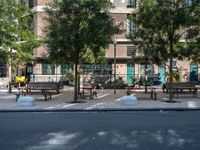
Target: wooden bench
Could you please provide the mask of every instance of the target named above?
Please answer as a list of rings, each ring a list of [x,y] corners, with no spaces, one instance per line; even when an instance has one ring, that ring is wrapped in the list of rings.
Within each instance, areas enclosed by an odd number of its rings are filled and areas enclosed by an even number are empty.
[[[199,88],[197,86],[196,88],[196,83],[192,82],[182,82],[178,83],[173,83],[171,84],[173,95],[173,97],[175,93],[176,94],[178,99],[179,95],[180,94],[191,94],[194,96],[192,97],[197,97],[197,92]],[[170,88],[170,84],[169,83],[165,83],[163,86],[163,92],[167,92],[168,93]]]
[[[150,93],[151,99],[157,100],[157,96],[158,92],[152,91]]]
[[[127,89],[126,94],[129,95],[133,94],[134,92],[134,90],[144,90],[145,88],[146,87],[141,87],[127,86],[128,87],[124,87]],[[157,88],[156,87],[152,87],[148,86],[147,89],[150,89],[150,98],[156,100],[157,98],[158,91],[157,93],[156,91]]]
[[[80,99],[87,97],[86,96],[83,92],[84,91],[78,91],[77,95],[79,100]],[[95,90],[93,91],[92,92],[92,97],[90,96],[91,99],[97,99],[97,91]]]
[[[195,87],[173,87],[172,91],[173,89],[173,97],[175,93],[177,95],[177,99],[178,98],[180,94],[189,94],[187,93],[192,94],[193,97],[197,97],[197,92],[199,88]]]
[[[137,90],[143,90],[144,88],[145,87],[141,87],[129,86],[124,87],[127,89],[126,92],[127,95],[130,95],[134,93],[136,89]]]
[[[177,83],[171,83],[172,88],[181,87],[185,88],[183,87],[190,87],[188,88],[192,87],[191,88],[195,87],[196,83],[192,82],[181,82]],[[168,92],[170,88],[170,83],[164,83],[163,86],[163,92]]]
[[[85,98],[89,96],[90,99],[95,99],[93,98],[97,99],[97,95],[96,86],[91,84],[92,83],[86,83],[80,88],[83,90],[79,91],[78,92],[78,98]]]
[[[29,89],[39,88],[43,89],[41,88],[51,88],[51,92],[52,90],[56,91],[57,95],[59,93],[60,87],[60,83],[58,82],[31,82],[27,83],[26,87]]]
[[[159,86],[155,86],[157,85],[153,86],[155,85],[151,86],[147,86],[147,89],[150,89],[150,93],[151,99],[157,100],[157,95],[159,94],[157,90],[161,89],[161,87]]]
[[[20,96],[33,95],[42,95],[44,96],[44,100],[47,101],[49,99],[51,99],[51,95],[52,95],[50,91],[51,89],[52,91],[51,87],[41,87],[43,86],[36,87],[29,86],[25,87],[22,87],[18,88],[18,92],[16,94],[16,102]]]

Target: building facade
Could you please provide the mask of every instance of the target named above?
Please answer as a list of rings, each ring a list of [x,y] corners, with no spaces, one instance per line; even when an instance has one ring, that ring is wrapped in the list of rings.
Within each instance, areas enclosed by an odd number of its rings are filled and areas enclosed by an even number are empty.
[[[141,78],[144,74],[144,65],[138,64],[133,64],[131,60],[133,55],[135,51],[134,45],[127,39],[127,35],[131,32],[134,27],[134,25],[127,17],[133,13],[136,13],[137,9],[138,1],[136,0],[109,0],[114,4],[115,8],[110,11],[112,17],[113,17],[116,24],[120,25],[120,28],[125,31],[120,34],[116,35],[116,43],[110,43],[109,47],[104,57],[108,60],[108,62],[112,67],[112,74],[114,74],[114,46],[116,46],[116,70],[117,78],[120,77],[127,83],[132,83],[132,78]],[[61,80],[65,69],[70,67],[68,65],[64,65],[58,66],[48,64],[40,63],[40,61],[46,53],[46,46],[42,46],[34,50],[34,54],[37,59],[36,60],[33,65],[33,71],[32,80],[35,81],[46,80],[50,80],[54,81]],[[47,3],[51,2],[51,0],[32,0],[31,6],[36,13],[33,19],[34,28],[35,32],[37,38],[43,38],[44,36],[43,30],[45,26],[46,22],[44,21],[43,17],[45,17],[45,13],[43,9]],[[178,68],[181,81],[195,81],[199,80],[199,69],[198,71],[199,65],[186,61],[180,61],[174,60],[175,68],[176,69]],[[162,82],[167,82],[167,67],[164,65],[160,66],[154,65],[149,65],[148,70],[148,75],[155,80],[159,80]]]
[[[137,55],[135,52],[135,48],[131,41],[127,39],[127,36],[132,30],[135,26],[128,18],[128,16],[137,11],[137,0],[109,0],[114,4],[115,8],[110,11],[110,15],[113,17],[116,24],[120,25],[120,28],[125,31],[120,34],[116,35],[116,39],[115,43],[110,43],[109,47],[104,57],[108,60],[108,63],[112,69],[111,74],[113,74],[114,62],[114,52],[116,49],[116,70],[117,78],[121,77],[126,83],[131,84],[133,78],[141,78],[144,74],[144,65],[138,64],[133,64],[132,60],[132,56]],[[33,50],[34,57],[35,55],[35,60],[32,65],[32,71],[31,80],[34,81],[58,81],[63,79],[64,70],[70,68],[74,67],[65,64],[58,66],[43,61],[44,56],[47,54],[47,49],[46,44],[37,48]],[[45,12],[43,8],[53,0],[20,0],[27,4],[31,8],[32,8],[35,13],[33,19],[32,24],[35,34],[38,39],[42,39],[45,35],[43,31],[46,24],[44,17],[46,16]],[[178,70],[181,80],[182,81],[196,81],[200,79],[199,72],[199,65],[192,63],[188,61],[180,61],[174,60],[175,70],[179,69]],[[155,65],[148,65],[148,75],[155,80],[159,80],[162,82],[167,82],[167,67],[164,65],[159,66]]]

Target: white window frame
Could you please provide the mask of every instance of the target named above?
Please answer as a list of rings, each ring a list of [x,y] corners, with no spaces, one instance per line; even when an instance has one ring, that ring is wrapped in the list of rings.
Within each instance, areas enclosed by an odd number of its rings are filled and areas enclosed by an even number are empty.
[[[128,36],[133,33],[133,30],[135,26],[133,22],[129,19],[127,19],[127,34]]]
[[[128,0],[127,5],[127,6],[132,7],[136,7],[137,3],[137,0]]]

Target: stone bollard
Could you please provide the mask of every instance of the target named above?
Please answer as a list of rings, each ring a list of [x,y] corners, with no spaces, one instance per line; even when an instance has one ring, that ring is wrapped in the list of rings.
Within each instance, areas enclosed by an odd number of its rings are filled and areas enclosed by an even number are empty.
[[[123,96],[121,99],[122,103],[128,105],[133,105],[137,104],[137,97],[130,95],[126,96]]]
[[[34,106],[35,104],[35,98],[28,96],[23,96],[25,97],[20,97],[17,101],[17,105],[24,106]]]

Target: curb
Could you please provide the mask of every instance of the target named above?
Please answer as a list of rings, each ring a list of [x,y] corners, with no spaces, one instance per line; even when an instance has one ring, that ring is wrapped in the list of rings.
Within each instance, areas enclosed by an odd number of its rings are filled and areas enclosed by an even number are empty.
[[[105,109],[105,108],[103,109],[51,109],[53,110],[47,109],[49,110],[41,109],[31,109],[33,110],[29,109],[8,109],[0,110],[0,113],[19,112],[126,112],[143,111],[157,111],[161,112],[166,111],[200,111],[200,108],[119,108],[121,109],[117,108],[109,108]]]

